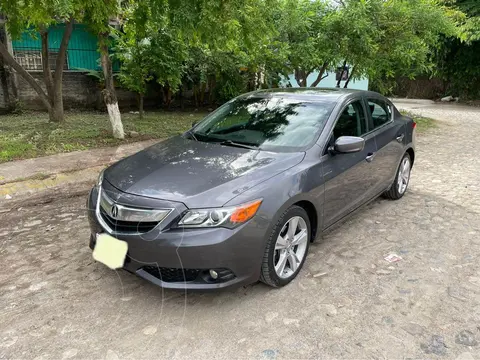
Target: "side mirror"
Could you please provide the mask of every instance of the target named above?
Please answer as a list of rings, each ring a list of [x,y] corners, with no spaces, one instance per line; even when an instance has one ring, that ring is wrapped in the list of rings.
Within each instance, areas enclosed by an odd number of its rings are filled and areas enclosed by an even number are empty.
[[[338,153],[352,153],[359,152],[363,150],[365,145],[365,139],[364,139],[360,137],[344,136],[340,136],[336,141],[334,147],[334,151]]]
[[[193,122],[192,123],[192,128],[195,127],[195,126],[198,122],[199,121],[195,121]]]

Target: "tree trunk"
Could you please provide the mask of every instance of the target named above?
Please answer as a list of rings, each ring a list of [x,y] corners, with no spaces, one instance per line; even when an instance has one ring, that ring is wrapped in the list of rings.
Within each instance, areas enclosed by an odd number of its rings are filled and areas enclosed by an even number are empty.
[[[0,56],[0,80],[2,88],[4,100],[4,103],[7,109],[11,109],[12,106],[11,106],[9,90],[8,81],[8,73],[5,65],[2,56]],[[0,43],[5,44],[7,40],[6,38],[6,34],[5,27],[0,27]]]
[[[143,93],[139,93],[139,118],[142,119],[143,119],[144,115],[144,95]]]
[[[209,105],[213,105],[215,100],[215,94],[216,80],[215,76],[211,76],[209,80]]]
[[[53,80],[52,73],[50,68],[49,59],[49,52],[48,33],[48,29],[43,29],[40,34],[41,35],[42,57],[42,65],[44,80],[46,87],[48,96],[51,103],[53,103]]]
[[[312,87],[316,87],[321,81],[322,80],[328,76],[328,75],[323,76],[327,68],[328,64],[326,61],[322,66],[316,80],[310,85]]]
[[[102,92],[109,116],[112,127],[112,133],[114,138],[120,139],[124,139],[125,136],[117,99],[114,85],[112,65],[108,49],[108,39],[109,33],[99,33],[99,45],[101,57],[101,63],[104,75],[105,87]]]
[[[348,78],[345,84],[344,85],[345,90],[347,88],[348,88],[349,83],[351,80],[354,74],[355,70],[355,66],[353,66],[352,70],[349,77]]]
[[[339,80],[338,79],[336,87],[339,88],[340,88],[341,83],[347,62],[346,60],[345,60],[342,67],[342,71],[340,75]]]
[[[65,25],[65,29],[56,60],[54,77],[53,78],[53,84],[52,88],[53,94],[53,111],[49,111],[50,121],[57,122],[64,122],[63,93],[63,73],[68,45],[73,29],[74,20],[71,17]],[[50,76],[44,74],[45,80],[48,76],[51,79],[49,64],[43,64],[43,69],[50,73]],[[44,51],[43,46],[43,40],[42,43],[42,56]],[[48,53],[48,47],[45,51]],[[47,47],[48,45],[48,39],[47,41]],[[46,59],[48,60],[48,54]]]
[[[297,82],[297,84],[301,87],[307,87],[307,79],[308,77],[311,73],[311,71],[306,71],[302,69],[298,69],[296,70],[295,71],[295,78]]]
[[[195,84],[193,85],[193,89],[194,99],[195,107],[196,107],[200,106],[198,104],[198,88],[199,86]],[[165,94],[164,96],[164,104],[165,102]]]
[[[165,106],[167,110],[169,109],[172,101],[172,93],[169,85],[165,85],[163,88],[163,97]]]
[[[42,88],[37,82],[33,76],[24,69],[13,57],[9,52],[7,48],[4,44],[0,42],[0,54],[3,58],[4,63],[12,67],[38,94],[40,99],[45,107],[49,112],[53,109],[51,104],[47,95]]]
[[[206,105],[204,104],[206,88],[206,84],[204,81],[202,84],[201,82],[200,93],[200,102],[201,106],[202,106]]]

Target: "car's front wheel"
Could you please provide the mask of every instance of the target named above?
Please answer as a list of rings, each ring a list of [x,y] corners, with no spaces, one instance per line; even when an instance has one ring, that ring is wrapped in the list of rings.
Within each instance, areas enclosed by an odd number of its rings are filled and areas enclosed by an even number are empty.
[[[267,242],[262,265],[260,280],[266,284],[275,287],[280,287],[284,286],[294,279],[302,268],[308,252],[311,234],[311,225],[307,214],[305,210],[298,206],[292,206],[283,213],[273,230]]]

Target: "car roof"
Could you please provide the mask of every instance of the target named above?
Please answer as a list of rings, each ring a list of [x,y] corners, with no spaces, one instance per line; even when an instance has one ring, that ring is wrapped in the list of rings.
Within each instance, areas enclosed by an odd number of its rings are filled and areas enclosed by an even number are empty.
[[[359,95],[377,97],[382,95],[374,92],[363,90],[336,88],[275,88],[273,89],[258,90],[244,95],[248,97],[252,96],[255,97],[284,97],[301,100],[337,102],[346,98],[358,97]]]

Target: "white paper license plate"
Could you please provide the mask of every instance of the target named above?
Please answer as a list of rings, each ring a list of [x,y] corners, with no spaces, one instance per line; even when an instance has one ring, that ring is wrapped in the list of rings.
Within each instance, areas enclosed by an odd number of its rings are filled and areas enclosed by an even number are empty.
[[[128,243],[124,241],[115,238],[107,234],[97,234],[95,247],[93,251],[93,258],[97,261],[102,263],[112,269],[122,268],[124,264],[128,249]]]

